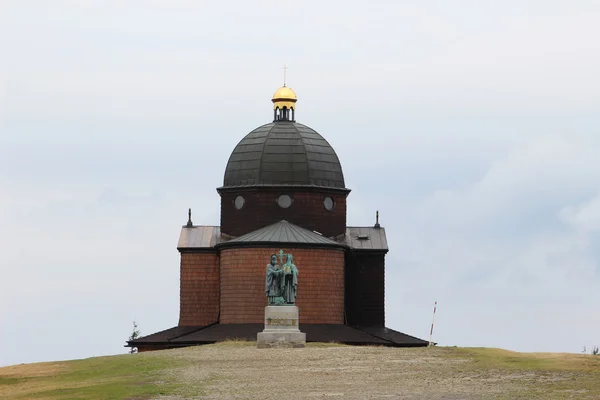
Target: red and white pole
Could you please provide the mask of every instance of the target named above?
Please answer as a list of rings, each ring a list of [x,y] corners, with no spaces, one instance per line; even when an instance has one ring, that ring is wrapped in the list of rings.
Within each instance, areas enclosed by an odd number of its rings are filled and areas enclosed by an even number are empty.
[[[432,338],[434,326],[436,309],[437,307],[437,301],[434,303],[433,316],[430,332],[429,342],[428,346],[431,346],[432,344]]]

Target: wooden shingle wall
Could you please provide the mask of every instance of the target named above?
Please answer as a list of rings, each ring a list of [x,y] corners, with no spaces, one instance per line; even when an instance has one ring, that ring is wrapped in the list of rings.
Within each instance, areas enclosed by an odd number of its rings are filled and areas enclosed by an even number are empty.
[[[309,230],[319,232],[327,237],[331,237],[344,234],[346,230],[346,199],[348,192],[339,191],[291,189],[278,188],[280,189],[230,189],[221,191],[221,232],[233,236],[240,236],[277,222],[285,220]],[[281,208],[277,203],[277,199],[281,194],[286,194],[293,198],[293,204],[288,208]],[[331,211],[325,209],[323,202],[326,197],[331,197],[335,203],[335,208]],[[239,195],[243,196],[245,200],[244,206],[239,210],[234,207],[234,200]]]
[[[343,324],[344,298],[344,252],[340,249],[301,249],[285,248],[284,251],[293,254],[295,264],[299,271],[299,283],[296,304],[300,309],[300,323],[329,324]],[[280,248],[237,248],[221,250],[221,272],[220,297],[221,301],[220,322],[224,324],[241,323],[264,323],[264,308],[267,304],[265,293],[265,271],[271,255],[279,252]]]
[[[210,253],[211,252],[191,253],[185,252],[181,254],[180,277],[180,313],[179,326],[189,326],[208,325],[217,322],[219,307],[219,258],[216,252]]]

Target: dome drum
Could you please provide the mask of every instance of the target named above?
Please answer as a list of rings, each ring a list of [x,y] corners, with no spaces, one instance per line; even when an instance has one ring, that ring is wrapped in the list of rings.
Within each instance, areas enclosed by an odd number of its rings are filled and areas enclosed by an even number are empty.
[[[221,199],[221,219],[220,223],[223,234],[236,237],[282,220],[282,219],[320,233],[326,237],[334,237],[345,233],[346,221],[346,199],[349,191],[329,188],[303,187],[263,186],[255,187],[219,188]],[[243,203],[243,207],[238,208],[236,204]]]

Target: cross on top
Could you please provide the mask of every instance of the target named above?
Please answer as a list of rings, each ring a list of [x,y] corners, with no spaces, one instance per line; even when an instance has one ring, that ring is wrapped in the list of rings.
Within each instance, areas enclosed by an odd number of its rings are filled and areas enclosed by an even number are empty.
[[[284,83],[283,85],[285,88],[286,84],[286,80],[287,70],[288,68],[286,64],[285,63],[283,68],[284,72]]]

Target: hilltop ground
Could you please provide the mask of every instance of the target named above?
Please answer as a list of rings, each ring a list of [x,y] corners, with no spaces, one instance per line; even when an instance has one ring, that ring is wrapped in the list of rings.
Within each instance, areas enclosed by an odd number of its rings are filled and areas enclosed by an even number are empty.
[[[331,344],[310,344],[306,349],[256,349],[254,342],[227,342],[219,344],[182,349],[63,362],[30,364],[0,368],[0,399],[152,399],[171,400],[204,398],[209,399],[308,399],[317,398],[442,400],[481,399],[600,399],[600,356],[566,354],[518,353],[495,349],[463,348],[420,348],[416,349],[344,346]]]

